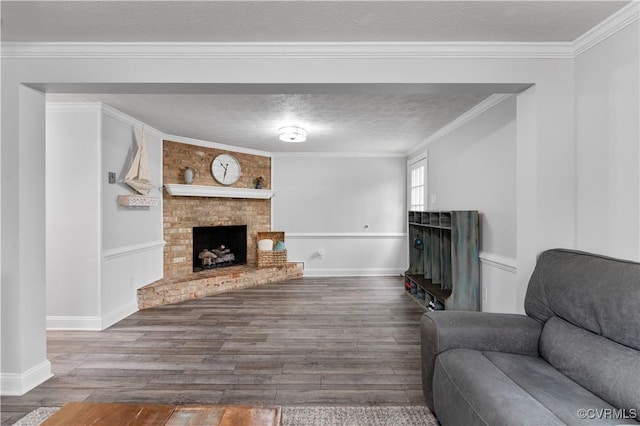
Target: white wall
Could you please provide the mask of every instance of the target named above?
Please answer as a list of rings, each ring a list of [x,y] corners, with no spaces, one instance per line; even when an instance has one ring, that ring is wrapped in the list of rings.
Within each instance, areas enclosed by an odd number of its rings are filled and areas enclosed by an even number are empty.
[[[100,316],[100,216],[100,129],[101,111],[100,104],[70,104],[48,103],[46,115],[46,240],[47,318],[49,326],[61,325],[63,321],[84,323]]]
[[[141,135],[142,124],[119,112],[101,104],[73,103],[50,103],[47,107],[47,254],[47,324],[50,329],[104,329],[138,309],[136,289],[162,278],[162,207],[122,207],[117,204],[117,195],[133,194],[124,183],[109,184],[107,172],[113,171],[117,173],[118,183],[122,181]],[[147,126],[145,131],[152,181],[161,187],[162,177],[162,135]],[[161,198],[161,192],[157,187],[149,195]]]
[[[362,157],[338,155],[293,155],[277,154],[272,159],[273,187],[277,194],[272,200],[272,229],[285,231],[289,260],[305,262],[305,275],[398,275],[406,270],[406,161],[404,157],[393,156],[379,157]],[[317,255],[321,249],[323,253],[322,259]]]
[[[517,312],[516,244],[516,96],[511,96],[450,132],[428,147],[428,209],[433,211],[444,210],[478,210],[481,215],[480,229],[481,279],[486,297],[482,302],[482,311]]]
[[[45,98],[43,93],[21,84],[10,85],[2,84],[2,111],[9,107],[17,113],[16,120],[7,125],[7,120],[3,119],[1,151],[2,149],[2,230],[1,313],[0,347],[2,366],[0,390],[1,395],[21,395],[51,377],[51,366],[46,357],[45,311],[46,307],[44,282],[46,274],[45,261],[46,256],[45,181]]]
[[[540,138],[536,110],[538,106],[538,88],[534,86],[517,95],[517,113],[516,126],[517,130],[516,163],[517,184],[516,207],[516,246],[517,260],[516,264],[517,280],[516,305],[520,313],[524,312],[524,302],[529,279],[542,248],[563,247],[571,247],[571,245],[551,244],[541,247],[530,242],[539,240],[541,234],[545,234],[551,231],[545,230],[546,221],[540,219],[540,212],[539,205],[553,205],[552,197],[542,197],[542,192],[539,188],[539,178],[544,172],[540,166],[538,143],[534,142]],[[553,198],[568,196],[561,191],[554,191]],[[550,201],[546,204],[539,201]],[[575,236],[572,231],[569,235]]]
[[[148,242],[162,240],[162,207],[141,207],[135,208],[119,206],[117,202],[117,196],[134,193],[123,181],[141,138],[143,124],[109,107],[105,107],[104,111],[101,134],[102,142],[101,146],[102,188],[103,232],[104,234],[102,248],[106,250],[120,249]],[[152,182],[156,187],[147,195],[162,198],[162,148],[163,134],[146,125],[144,131]],[[116,172],[117,184],[109,184],[107,180],[107,172]]]
[[[112,108],[105,106],[103,110],[101,134],[102,140],[101,172],[102,249],[101,284],[101,296],[102,328],[109,326],[137,310],[137,289],[163,277],[163,261],[162,164],[162,133]],[[128,207],[118,206],[117,195],[129,195],[134,193],[126,184],[122,183],[142,135],[143,126],[152,182],[157,186],[147,195],[159,198],[160,205],[149,207]],[[109,172],[116,172],[117,184],[109,184],[107,177]]]
[[[606,40],[578,56],[575,61],[576,113],[577,237],[577,248],[632,260],[640,261],[640,45],[640,25],[637,21]]]
[[[512,46],[466,46],[447,53],[430,45],[300,45],[272,44],[227,46],[213,45],[192,45],[168,46],[166,52],[159,52],[164,46],[155,46],[156,52],[143,52],[144,46],[103,46],[84,43],[80,45],[2,46],[2,165],[2,225],[0,229],[2,244],[2,382],[14,371],[22,379],[32,366],[19,362],[26,355],[41,363],[46,362],[44,323],[45,288],[44,277],[20,268],[28,264],[32,248],[44,240],[44,192],[38,190],[18,195],[20,180],[24,180],[28,189],[44,187],[43,156],[41,164],[24,154],[38,115],[43,115],[44,104],[29,103],[30,96],[18,90],[21,84],[58,83],[72,89],[74,84],[106,83],[119,86],[138,83],[251,84],[294,83],[320,85],[360,83],[390,84],[423,83],[482,83],[532,83],[536,88],[525,100],[519,95],[518,127],[525,122],[532,131],[529,138],[518,135],[517,163],[525,162],[529,166],[518,172],[518,220],[526,211],[530,219],[517,222],[518,248],[518,297],[523,296],[537,253],[546,248],[575,245],[574,119],[573,64],[567,46],[556,46],[547,53],[539,51],[545,47],[518,46],[516,54]],[[43,227],[31,228],[24,236],[15,230],[21,226],[21,217],[34,212],[42,217]],[[42,305],[41,311],[21,304],[20,293],[22,288],[31,288],[31,304]],[[33,333],[15,333],[13,327],[20,327],[21,321],[33,324]],[[44,129],[43,134],[31,149],[44,151]],[[30,348],[21,346],[22,336],[30,341]],[[16,307],[5,315],[5,306]],[[524,115],[519,112],[521,104],[526,106]],[[521,187],[530,192],[521,194]]]

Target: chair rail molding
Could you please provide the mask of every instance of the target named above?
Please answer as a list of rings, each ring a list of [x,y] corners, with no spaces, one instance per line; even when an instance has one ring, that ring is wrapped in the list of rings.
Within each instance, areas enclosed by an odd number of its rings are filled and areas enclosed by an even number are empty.
[[[496,254],[485,252],[480,252],[479,256],[481,265],[485,266],[489,266],[503,270],[509,272],[513,274],[517,274],[517,263],[516,259]]]
[[[304,271],[304,277],[364,277],[368,276],[372,277],[381,276],[395,276],[400,278],[403,274],[405,270],[404,268],[305,268]]]
[[[126,246],[111,249],[107,249],[103,250],[102,254],[104,259],[107,260],[117,257],[129,255],[160,248],[163,248],[166,244],[165,240],[157,240],[159,241],[154,241]]]
[[[388,238],[392,239],[401,238],[406,238],[407,234],[406,232],[390,232],[386,233],[360,232],[320,232],[316,233],[312,232],[302,232],[298,233],[292,232],[290,233],[286,233],[286,239],[384,239]]]

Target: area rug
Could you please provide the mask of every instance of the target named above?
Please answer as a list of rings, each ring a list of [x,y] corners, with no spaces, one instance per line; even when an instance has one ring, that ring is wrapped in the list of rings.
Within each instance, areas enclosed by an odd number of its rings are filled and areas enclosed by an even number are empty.
[[[282,407],[282,425],[287,426],[404,426],[438,426],[438,421],[426,406],[390,406],[368,407]]]
[[[41,407],[31,412],[14,424],[14,426],[38,426],[48,418],[59,410],[60,410],[60,407]]]
[[[348,407],[322,406],[320,407],[282,407],[282,426],[438,426],[437,420],[426,406],[390,406],[368,407]],[[60,409],[60,407],[40,407],[18,421],[14,426],[38,426],[48,418]]]

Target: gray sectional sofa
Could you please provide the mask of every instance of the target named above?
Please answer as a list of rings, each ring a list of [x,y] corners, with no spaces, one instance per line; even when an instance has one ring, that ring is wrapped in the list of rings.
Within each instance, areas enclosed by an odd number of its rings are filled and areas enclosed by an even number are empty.
[[[526,315],[452,311],[427,312],[421,320],[422,381],[426,403],[443,425],[523,425],[590,424],[637,424],[640,419],[640,264],[582,252],[554,249],[540,254],[528,286],[525,302]]]

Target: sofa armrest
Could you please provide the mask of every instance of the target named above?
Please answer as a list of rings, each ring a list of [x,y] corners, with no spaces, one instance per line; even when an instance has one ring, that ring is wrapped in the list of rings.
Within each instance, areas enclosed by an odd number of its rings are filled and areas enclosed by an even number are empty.
[[[433,402],[432,385],[435,361],[438,354],[451,349],[461,348],[485,351],[506,352],[534,356],[538,356],[538,342],[542,327],[541,323],[525,315],[461,311],[439,311],[426,313],[421,320],[421,339],[422,379],[423,393],[428,407],[433,411]]]

